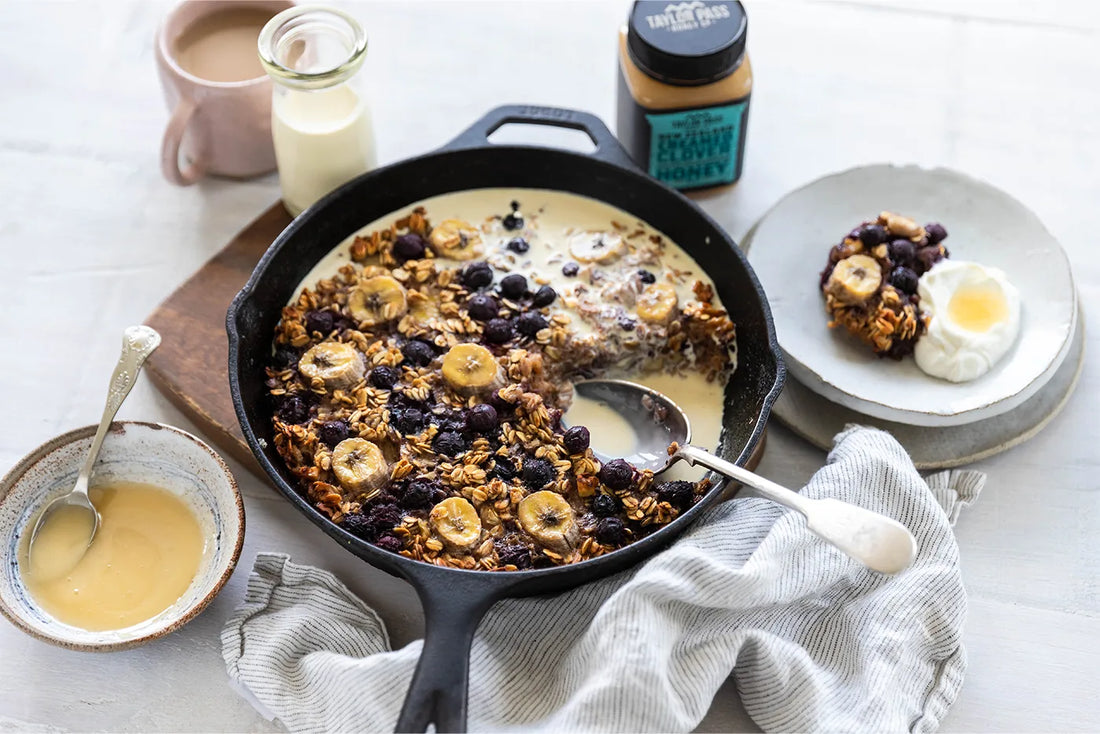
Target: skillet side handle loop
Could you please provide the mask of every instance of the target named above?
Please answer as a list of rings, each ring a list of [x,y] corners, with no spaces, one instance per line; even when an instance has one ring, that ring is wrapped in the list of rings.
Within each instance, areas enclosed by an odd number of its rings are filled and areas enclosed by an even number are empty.
[[[578,130],[586,134],[596,146],[596,150],[589,155],[599,160],[634,171],[641,170],[601,119],[590,113],[564,108],[529,105],[505,105],[493,109],[439,150],[444,151],[492,147],[488,139],[498,128],[511,123],[541,125]]]
[[[470,649],[475,632],[484,614],[497,598],[497,594],[477,584],[465,584],[440,578],[428,583],[414,582],[424,608],[425,622],[425,638],[419,660],[395,728],[395,732],[426,732],[429,724],[434,724],[437,732],[466,732]]]

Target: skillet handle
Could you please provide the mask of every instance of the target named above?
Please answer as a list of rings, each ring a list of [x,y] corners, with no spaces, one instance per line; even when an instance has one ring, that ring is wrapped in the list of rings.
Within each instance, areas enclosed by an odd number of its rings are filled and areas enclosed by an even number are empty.
[[[428,578],[410,577],[421,600],[425,618],[425,638],[419,660],[395,728],[395,732],[426,732],[429,724],[434,724],[436,732],[466,732],[470,648],[474,634],[484,614],[500,596],[494,585],[463,583],[464,579],[432,578],[429,572]]]
[[[505,105],[493,109],[440,149],[443,151],[487,147],[492,145],[487,138],[504,125],[513,123],[541,125],[578,130],[586,134],[597,148],[590,155],[599,160],[627,169],[641,170],[600,118],[590,113],[564,108],[528,105]]]

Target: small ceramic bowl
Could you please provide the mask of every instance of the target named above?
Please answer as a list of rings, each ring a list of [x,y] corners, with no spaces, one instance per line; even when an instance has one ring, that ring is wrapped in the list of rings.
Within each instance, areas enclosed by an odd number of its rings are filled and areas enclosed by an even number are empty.
[[[240,554],[244,535],[244,508],[234,478],[223,460],[200,439],[179,429],[157,423],[115,422],[107,435],[91,483],[130,481],[157,485],[175,493],[193,508],[207,541],[197,574],[188,589],[172,606],[151,619],[125,629],[106,631],[88,631],[60,622],[38,607],[21,579],[19,560],[24,552],[33,523],[46,503],[71,490],[97,428],[91,425],[65,434],[40,446],[18,463],[0,482],[0,611],[22,630],[42,640],[75,650],[108,651],[130,648],[163,636],[191,621],[213,599],[231,575]]]

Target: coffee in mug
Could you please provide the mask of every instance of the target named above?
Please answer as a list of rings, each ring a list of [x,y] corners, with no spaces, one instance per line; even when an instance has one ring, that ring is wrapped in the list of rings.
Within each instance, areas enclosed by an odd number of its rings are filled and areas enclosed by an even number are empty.
[[[245,178],[273,171],[276,165],[271,132],[271,83],[258,60],[257,41],[261,29],[271,17],[294,4],[285,0],[186,0],[171,12],[158,31],[156,42],[158,69],[171,115],[162,143],[162,169],[168,181],[187,186],[207,174]]]

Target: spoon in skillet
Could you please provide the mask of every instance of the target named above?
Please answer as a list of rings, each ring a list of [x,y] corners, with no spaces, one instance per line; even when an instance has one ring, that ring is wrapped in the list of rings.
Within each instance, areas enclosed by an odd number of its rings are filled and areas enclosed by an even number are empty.
[[[886,574],[895,574],[907,568],[915,558],[916,544],[914,537],[900,522],[858,506],[830,498],[818,499],[808,498],[690,444],[691,428],[689,418],[676,403],[661,393],[635,383],[623,380],[590,380],[574,384],[575,395],[605,405],[630,423],[636,434],[635,453],[624,458],[639,468],[660,472],[676,461],[685,461],[692,465],[702,465],[753,489],[766,498],[797,511],[806,517],[809,530],[872,570]],[[603,461],[614,458],[601,453],[593,440],[593,452]],[[668,450],[675,442],[676,450],[670,454]]]

